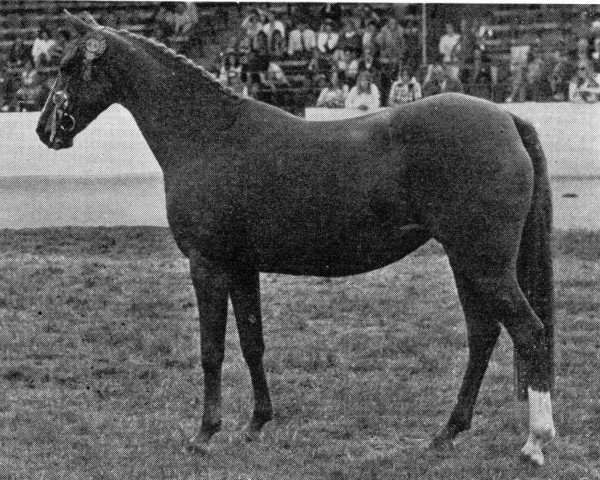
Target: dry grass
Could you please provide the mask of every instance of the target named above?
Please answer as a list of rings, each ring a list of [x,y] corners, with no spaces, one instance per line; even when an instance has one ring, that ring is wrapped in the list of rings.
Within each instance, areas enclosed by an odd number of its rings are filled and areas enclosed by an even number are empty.
[[[438,453],[423,448],[431,435],[445,421],[453,405],[467,355],[464,323],[446,258],[437,244],[429,244],[399,263],[367,275],[329,280],[264,274],[262,284],[267,347],[266,364],[275,406],[275,419],[266,428],[261,442],[243,443],[239,432],[251,413],[252,399],[249,377],[242,360],[233,321],[229,322],[223,379],[224,423],[206,457],[184,452],[180,433],[192,434],[200,423],[202,378],[195,301],[185,262],[164,228],[64,229],[0,231],[0,479],[67,478],[119,479],[190,478],[223,479],[570,479],[600,479],[600,381],[600,352],[599,329],[600,233],[561,232],[557,235],[558,349],[558,390],[554,412],[560,436],[547,450],[548,465],[538,469],[519,461],[517,453],[526,436],[522,407],[513,400],[511,345],[505,334],[496,350],[480,395],[472,430],[460,436],[453,451]]]

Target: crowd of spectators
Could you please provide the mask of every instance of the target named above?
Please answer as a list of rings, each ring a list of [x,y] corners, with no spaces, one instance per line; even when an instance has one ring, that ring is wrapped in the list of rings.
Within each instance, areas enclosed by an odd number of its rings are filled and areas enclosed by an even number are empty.
[[[370,108],[408,102],[427,96],[450,91],[470,93],[500,101],[595,101],[599,99],[600,61],[600,16],[593,19],[585,9],[570,27],[570,35],[558,44],[544,45],[539,38],[519,37],[515,27],[510,44],[510,56],[506,76],[499,78],[503,65],[493,59],[487,45],[496,36],[490,16],[446,23],[443,31],[439,32],[436,55],[430,56],[427,67],[420,64],[419,32],[407,33],[407,22],[393,11],[381,13],[366,5],[332,5],[323,6],[316,20],[303,11],[272,11],[254,6],[241,22],[238,35],[229,42],[214,70],[219,80],[241,93],[288,108],[310,105],[335,107],[356,106],[357,92],[362,100],[358,108]],[[290,65],[294,67],[304,65],[303,70],[288,79],[284,73]]]
[[[0,111],[36,111],[41,109],[56,77],[58,65],[65,48],[74,34],[68,27],[41,23],[33,40],[26,42],[19,34],[15,37],[7,51],[0,53]],[[189,2],[165,2],[157,4],[147,21],[147,33],[156,39],[179,49],[184,46],[189,50],[200,43],[205,32],[195,28],[199,22],[197,4]],[[119,28],[129,20],[137,24],[135,15],[123,18],[107,7],[98,17],[100,24],[115,28]]]
[[[596,102],[600,97],[600,21],[596,18],[590,18],[587,11],[583,9],[578,20],[572,27],[574,40],[573,45],[561,45],[557,48],[547,50],[537,43],[524,44],[516,40],[511,48],[510,68],[511,72],[511,90],[505,101],[551,101]]]
[[[348,107],[367,109],[409,102],[447,91],[463,92],[507,102],[534,101],[594,102],[600,100],[600,9],[595,12],[583,7],[577,19],[568,25],[569,37],[550,46],[536,38],[520,35],[515,26],[505,75],[500,74],[503,65],[492,56],[488,45],[495,40],[496,33],[491,16],[471,17],[445,23],[439,31],[433,29],[428,34],[437,43],[434,55],[429,52],[427,65],[421,65],[420,33],[417,26],[407,20],[399,9],[378,10],[366,4],[295,4],[286,8],[271,9],[254,4],[244,7],[237,5],[240,20],[211,70],[219,80],[241,94],[275,104],[294,112],[301,111],[305,106]],[[26,43],[17,36],[8,50],[0,55],[0,110],[5,111],[36,110],[40,108],[54,79],[58,61],[71,38],[70,30],[41,24],[34,40]],[[197,4],[185,2],[157,4],[144,29],[145,33],[190,56],[194,50],[196,60],[204,53],[204,41],[217,41],[213,25],[200,23]],[[100,22],[111,27],[120,27],[123,19],[108,9],[101,14]],[[227,22],[227,9],[221,12]]]
[[[394,104],[410,97],[397,93],[403,83],[398,75],[400,65],[410,69],[407,74],[415,82],[414,62],[409,62],[405,29],[394,16],[383,17],[368,5],[350,6],[344,9],[338,4],[327,4],[314,16],[303,10],[283,14],[254,6],[241,22],[238,35],[231,39],[214,70],[220,81],[242,94],[280,105],[290,110],[310,104],[338,107],[351,106],[365,109],[388,105],[392,92]],[[292,78],[287,78],[282,67],[289,64],[302,67]]]
[[[71,36],[68,30],[58,30],[55,35],[45,26],[41,26],[31,46],[27,46],[21,38],[17,37],[13,42],[8,52],[0,55],[0,111],[35,111],[41,108],[54,81],[56,67]]]

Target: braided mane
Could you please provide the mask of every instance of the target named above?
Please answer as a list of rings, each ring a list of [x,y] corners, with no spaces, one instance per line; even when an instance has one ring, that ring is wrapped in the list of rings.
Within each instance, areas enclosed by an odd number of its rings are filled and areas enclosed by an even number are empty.
[[[168,61],[179,67],[183,67],[194,73],[198,73],[216,89],[220,92],[234,98],[243,98],[231,88],[220,83],[215,76],[199,65],[184,55],[177,52],[163,43],[158,41],[153,38],[149,38],[129,31],[124,29],[114,30],[117,34],[139,42],[148,51],[155,52],[159,54]]]

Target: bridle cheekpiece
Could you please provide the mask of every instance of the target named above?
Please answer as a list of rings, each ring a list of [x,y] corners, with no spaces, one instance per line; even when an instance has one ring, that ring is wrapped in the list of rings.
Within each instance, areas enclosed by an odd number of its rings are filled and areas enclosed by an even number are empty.
[[[84,57],[84,64],[85,66],[83,74],[84,80],[88,81],[91,80],[91,68],[92,62],[98,58],[103,54],[106,49],[106,41],[103,36],[99,35],[92,35],[87,38],[85,42]]]

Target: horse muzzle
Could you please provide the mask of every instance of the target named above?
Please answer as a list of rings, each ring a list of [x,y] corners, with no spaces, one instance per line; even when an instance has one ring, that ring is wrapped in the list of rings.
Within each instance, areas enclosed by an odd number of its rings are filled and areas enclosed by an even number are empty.
[[[57,150],[73,147],[73,137],[60,131],[57,131],[53,134],[51,130],[44,125],[39,125],[36,132],[41,141],[47,146],[52,149]]]
[[[76,123],[75,119],[68,109],[68,97],[66,93],[62,91],[56,91],[51,98],[54,105],[51,112],[45,122],[41,122],[38,126],[37,133],[42,142],[50,148],[57,150],[71,147],[73,144],[73,133],[75,129]]]

